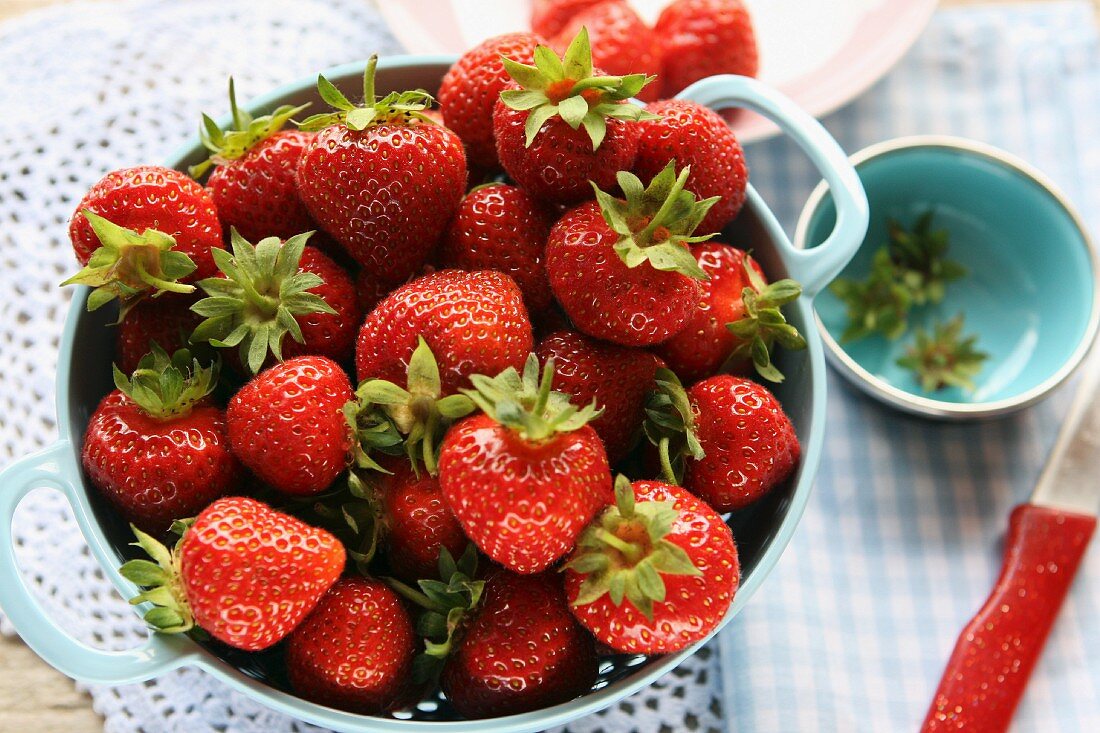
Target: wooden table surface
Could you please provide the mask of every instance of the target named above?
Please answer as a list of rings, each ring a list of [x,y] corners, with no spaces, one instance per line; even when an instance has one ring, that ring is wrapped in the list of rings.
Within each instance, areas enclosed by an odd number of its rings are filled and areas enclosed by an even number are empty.
[[[93,711],[91,697],[76,690],[72,682],[45,664],[19,640],[14,638],[0,638],[0,733],[100,733],[103,729],[102,719]],[[0,0],[0,21],[38,8],[71,1],[67,0]],[[988,3],[996,0],[941,0],[944,6]],[[1093,1],[1100,14],[1100,0]],[[1042,1],[1038,0],[1007,0],[1011,2]],[[101,0],[106,6],[112,0]]]

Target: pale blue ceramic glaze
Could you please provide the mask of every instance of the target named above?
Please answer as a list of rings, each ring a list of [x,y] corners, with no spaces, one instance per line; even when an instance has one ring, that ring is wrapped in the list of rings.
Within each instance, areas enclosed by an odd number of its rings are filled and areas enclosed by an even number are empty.
[[[839,344],[848,320],[844,304],[827,290],[814,303],[835,365],[857,385],[888,403],[916,413],[942,417],[992,417],[1029,405],[1046,395],[1073,371],[1091,344],[1097,329],[1098,299],[1096,255],[1079,218],[1063,195],[1043,175],[1009,154],[972,141],[939,137],[906,139],[879,144],[852,157],[870,200],[871,218],[866,241],[842,273],[844,277],[864,278],[874,254],[887,240],[886,223],[890,217],[909,227],[924,211],[935,211],[934,226],[950,232],[950,256],[968,268],[969,276],[948,286],[943,303],[916,310],[911,323],[929,329],[932,323],[964,312],[967,332],[979,334],[978,347],[990,355],[972,391],[952,388],[925,394],[911,372],[895,364],[911,341],[911,334],[894,341],[878,336]],[[796,236],[800,244],[811,248],[828,236],[836,214],[832,197],[823,191],[811,198]]]
[[[662,658],[618,657],[604,663],[597,689],[574,701],[532,713],[485,721],[449,720],[445,704],[427,701],[403,719],[358,716],[326,708],[294,697],[278,672],[278,657],[238,655],[219,646],[205,646],[183,637],[152,636],[143,646],[120,654],[95,650],[78,643],[48,617],[30,593],[16,567],[12,544],[11,518],[18,503],[32,487],[51,487],[64,493],[72,505],[80,527],[104,572],[125,598],[134,595],[136,589],[116,572],[121,561],[133,552],[126,526],[85,483],[79,464],[79,444],[89,416],[101,396],[109,390],[113,341],[104,329],[111,314],[85,312],[86,289],[75,295],[62,339],[57,388],[60,442],[43,452],[15,462],[0,477],[0,604],[22,637],[45,660],[71,677],[98,683],[121,684],[151,678],[183,665],[199,666],[236,689],[274,709],[318,725],[349,733],[427,730],[450,733],[519,733],[557,726],[606,707],[655,680],[693,652],[694,648]],[[787,545],[804,508],[821,455],[825,414],[825,376],[822,344],[812,327],[810,298],[829,281],[855,251],[867,225],[867,204],[858,179],[842,151],[818,123],[768,87],[747,79],[724,77],[700,82],[685,93],[704,102],[749,106],[771,117],[804,148],[837,192],[841,220],[826,244],[810,253],[796,251],[757,193],[750,188],[745,209],[726,235],[753,249],[772,276],[796,275],[805,282],[808,297],[790,307],[789,317],[808,337],[807,351],[784,355],[779,365],[789,378],[776,392],[791,417],[803,445],[802,463],[793,479],[756,506],[730,518],[741,549],[744,581],[725,621],[742,610]],[[379,62],[378,89],[422,87],[435,90],[452,57],[394,57]],[[252,112],[266,111],[278,104],[316,100],[312,77],[287,86],[248,105]],[[358,92],[363,62],[330,69],[325,75],[352,97]],[[167,165],[181,168],[203,157],[197,139],[167,160]]]

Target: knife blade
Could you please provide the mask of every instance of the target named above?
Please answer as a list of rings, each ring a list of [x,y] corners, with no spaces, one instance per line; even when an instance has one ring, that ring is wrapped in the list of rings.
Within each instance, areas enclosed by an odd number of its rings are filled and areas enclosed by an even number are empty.
[[[1016,507],[1011,514],[1000,576],[984,605],[961,632],[921,729],[923,733],[966,730],[970,733],[999,733],[1006,731],[1096,527],[1100,504],[1100,369],[1100,350],[1094,350],[1066,419],[1029,501]]]

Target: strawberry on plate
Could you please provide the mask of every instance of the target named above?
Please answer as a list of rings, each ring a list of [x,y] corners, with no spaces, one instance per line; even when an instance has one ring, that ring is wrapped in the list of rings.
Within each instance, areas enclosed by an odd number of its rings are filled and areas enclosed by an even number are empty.
[[[196,268],[178,279],[190,282],[214,275],[217,270],[210,251],[223,247],[221,226],[214,203],[204,188],[182,172],[158,166],[139,166],[110,172],[94,185],[79,203],[70,223],[69,233],[76,256],[81,265],[109,264],[91,262],[93,253],[106,243],[85,212],[90,212],[118,227],[137,233],[152,230],[172,239],[174,251],[187,256]],[[127,266],[115,258],[119,266]]]
[[[546,250],[546,266],[552,288],[563,309],[578,329],[593,337],[628,346],[649,346],[666,340],[684,327],[700,296],[699,280],[707,278],[688,249],[688,244],[706,239],[692,234],[715,200],[696,201],[695,195],[683,187],[691,169],[683,168],[677,178],[671,163],[644,189],[637,177],[625,171],[618,173],[618,184],[625,193],[625,201],[596,188],[596,201],[585,203],[567,212],[552,228]]]
[[[405,704],[413,691],[412,668],[416,652],[417,638],[412,621],[400,597],[384,583],[373,578],[351,577],[337,581],[321,599],[313,610],[288,638],[286,664],[291,686],[299,694],[312,702],[364,715],[379,715]]]
[[[575,405],[596,404],[603,412],[590,423],[604,443],[609,463],[614,466],[625,457],[641,435],[647,395],[655,388],[654,374],[662,362],[647,351],[601,342],[572,331],[558,331],[546,336],[537,346],[535,352],[543,364],[554,359],[556,389],[569,395]]]
[[[650,116],[640,107],[626,100],[636,96],[650,80],[642,73],[623,76],[607,76],[594,70],[587,31],[582,28],[561,59],[547,47],[540,45],[534,51],[534,66],[504,57],[504,68],[515,84],[501,94],[492,117],[499,162],[513,180],[539,200],[569,204],[592,197],[591,184],[606,188],[614,186],[617,171],[631,169],[637,150],[637,121]]]
[[[433,99],[423,91],[394,92],[378,100],[373,83],[378,56],[372,56],[364,73],[364,105],[355,107],[329,80],[319,76],[318,93],[336,111],[309,117],[300,126],[306,131],[319,130],[299,161],[296,174],[299,194],[316,222],[345,248],[356,261],[383,283],[394,286],[418,272],[427,260],[465,191],[467,174],[465,155],[460,138],[451,130],[432,121],[425,113]]]
[[[655,32],[662,42],[663,54],[662,76],[660,80],[662,98],[672,97],[699,79],[718,74],[731,74],[755,77],[759,69],[757,42],[751,18],[742,0],[673,0],[661,13],[655,25]]]
[[[683,488],[655,481],[630,482],[621,476],[616,483],[616,504],[607,508],[582,535],[565,569],[565,589],[573,614],[600,641],[620,653],[662,654],[678,651],[705,638],[725,616],[739,585],[740,569],[736,547],[729,528],[712,508]]]
[[[206,319],[194,330],[193,342],[208,342],[218,347],[237,348],[241,364],[253,375],[271,361],[302,354],[314,354],[342,360],[350,355],[359,319],[359,310],[353,281],[347,273],[319,250],[306,244],[313,232],[296,235],[283,242],[276,237],[268,237],[254,246],[232,229],[232,253],[222,250],[214,255],[222,276],[203,280],[198,283],[208,296],[194,305],[193,310]]]
[[[344,405],[355,396],[347,376],[337,363],[325,357],[301,356],[283,362],[261,372],[238,391],[230,401],[227,411],[229,437],[234,454],[263,481],[276,490],[291,495],[315,495],[327,489],[349,464],[353,444],[352,431],[343,414]]]
[[[546,42],[539,36],[531,33],[520,32],[505,34],[488,39],[462,55],[451,67],[442,80],[438,95],[443,122],[463,140],[471,168],[495,168],[498,163],[493,127],[493,112],[501,92],[509,86],[510,80],[501,61],[502,56],[521,62],[531,64],[535,47]]]
[[[136,369],[140,360],[151,351],[154,343],[170,354],[188,346],[190,335],[203,319],[189,309],[197,301],[193,295],[166,293],[158,297],[143,299],[129,311],[127,317],[117,325],[115,344],[115,363],[124,374],[130,374]]]
[[[802,287],[796,282],[787,278],[768,285],[759,266],[749,253],[714,240],[692,245],[692,253],[710,278],[701,282],[702,293],[698,305],[683,330],[657,347],[656,352],[683,381],[690,384],[723,370],[747,376],[754,368],[763,378],[780,383],[784,377],[773,364],[771,354],[776,342],[788,349],[805,349],[805,341],[794,326],[788,324],[780,308],[798,298]]]
[[[685,391],[673,372],[662,368],[657,375],[658,391],[651,396],[645,430],[647,436],[656,447],[665,480],[677,483],[681,477],[683,486],[722,513],[740,509],[757,501],[789,477],[799,462],[801,450],[793,425],[778,401],[766,387],[745,378],[722,374],[699,382]]]
[[[639,122],[640,135],[634,171],[643,182],[649,182],[673,160],[678,168],[690,167],[691,173],[685,187],[700,198],[719,197],[697,229],[700,234],[717,233],[737,216],[745,200],[748,172],[742,149],[734,133],[718,114],[706,107],[686,100],[664,100],[647,106],[647,110],[658,117]]]
[[[559,52],[563,51],[582,28],[586,28],[590,38],[593,64],[610,75],[626,75],[639,72],[658,78],[661,71],[661,50],[658,37],[626,0],[607,0],[578,10],[559,32],[551,37],[550,45]],[[655,101],[658,97],[658,84],[648,84],[636,96],[643,101]]]
[[[217,383],[217,368],[203,368],[185,351],[177,351],[173,358],[158,346],[141,360],[131,378],[114,368],[115,389],[102,399],[88,423],[81,452],[82,464],[92,483],[129,522],[152,534],[164,533],[175,519],[194,515],[220,496],[234,490],[241,474],[240,466],[230,451],[225,414],[207,398]]]
[[[344,548],[333,535],[250,498],[228,497],[215,501],[192,520],[177,523],[183,535],[172,551],[140,530],[135,531],[139,545],[153,560],[129,560],[119,572],[137,585],[149,587],[131,602],[151,602],[154,607],[145,613],[144,620],[161,633],[185,633],[197,626],[226,645],[247,651],[259,651],[271,647],[292,632],[338,579],[346,563]]]
[[[523,293],[525,303],[530,313],[540,313],[550,306],[552,297],[544,266],[544,250],[553,218],[551,211],[522,189],[502,183],[494,183],[474,188],[463,199],[443,238],[438,259],[442,266],[470,270],[498,270],[512,277]]]
[[[581,11],[603,3],[608,0],[534,0],[532,8],[531,25],[533,31],[548,38],[558,35],[570,20]]]
[[[567,394],[552,391],[553,364],[548,362],[541,376],[537,357],[531,353],[521,375],[512,367],[495,377],[476,375],[472,378],[474,389],[463,392],[485,412],[458,421],[447,433],[440,452],[439,478],[446,500],[469,538],[490,558],[512,571],[527,574],[543,571],[568,552],[582,529],[612,498],[610,471],[601,439],[588,423],[599,414],[593,405],[581,408],[571,405]]]
[[[217,209],[224,231],[234,227],[246,240],[255,241],[268,237],[288,238],[316,227],[298,194],[295,174],[298,162],[313,137],[312,133],[281,128],[309,105],[281,105],[269,114],[255,118],[237,105],[233,78],[228,82],[232,129],[223,132],[212,118],[204,114],[200,135],[203,144],[211,154],[207,160],[190,168],[189,173],[197,179],[214,166],[206,185]]]
[[[508,367],[520,367],[533,345],[531,326],[520,290],[509,276],[493,271],[468,272],[457,270],[444,270],[418,278],[392,292],[367,316],[359,332],[356,353],[357,372],[360,380],[379,379],[399,384],[406,379],[406,366],[422,337],[438,362],[443,396],[450,395],[469,384],[469,376],[476,373],[496,374]]]

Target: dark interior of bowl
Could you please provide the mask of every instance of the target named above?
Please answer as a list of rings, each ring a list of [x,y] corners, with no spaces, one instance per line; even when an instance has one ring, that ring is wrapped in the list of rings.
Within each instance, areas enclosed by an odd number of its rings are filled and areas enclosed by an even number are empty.
[[[70,357],[69,412],[73,437],[79,440],[98,401],[113,388],[111,373],[114,337],[110,324],[118,315],[108,307],[96,312],[83,314],[78,323]],[[751,576],[782,524],[804,470],[801,466],[792,478],[755,505],[731,515],[728,522],[736,539],[742,566],[742,583]],[[792,420],[800,440],[805,442],[810,426],[813,390],[809,359],[806,352],[780,352],[776,363],[788,379],[772,388]],[[772,280],[786,275],[767,230],[755,211],[748,206],[723,234],[721,240],[752,251]],[[244,653],[212,641],[202,643],[208,650],[243,673],[285,691],[292,692],[284,672],[281,646],[260,654]],[[137,556],[129,527],[85,479],[90,506],[120,564]],[[445,66],[378,69],[379,90],[386,90],[401,82],[406,89],[418,86],[435,90]],[[603,688],[659,660],[636,655],[619,655],[604,657],[595,689]],[[395,717],[422,721],[458,719],[444,699],[433,697],[424,700],[414,708],[397,713]],[[806,311],[788,308],[790,321],[803,333],[809,334],[813,326],[804,316]],[[351,99],[355,97],[360,78],[333,78]],[[321,106],[313,94],[303,93],[282,98],[277,103],[309,101]],[[181,169],[199,159],[196,155],[174,163]]]

